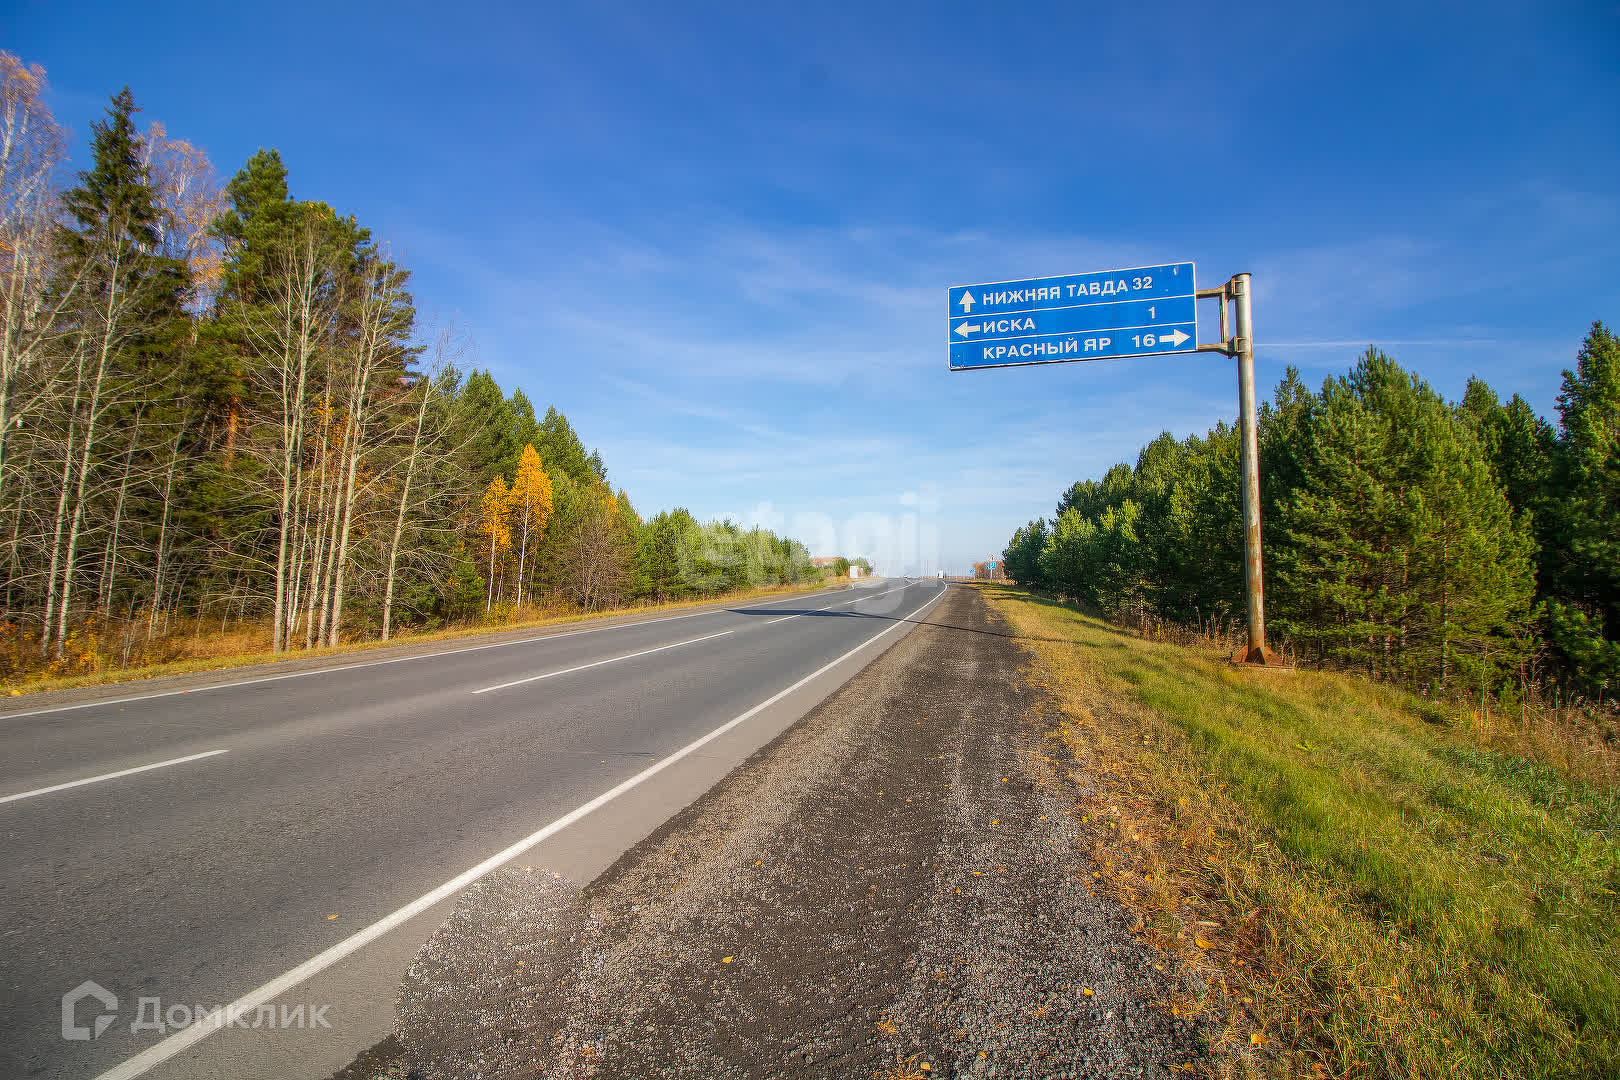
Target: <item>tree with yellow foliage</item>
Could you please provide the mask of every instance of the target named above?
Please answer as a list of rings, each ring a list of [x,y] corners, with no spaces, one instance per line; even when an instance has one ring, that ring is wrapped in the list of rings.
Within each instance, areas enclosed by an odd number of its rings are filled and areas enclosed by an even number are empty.
[[[487,537],[489,544],[489,583],[486,604],[486,615],[492,607],[499,554],[511,550],[512,536],[509,519],[512,507],[511,494],[503,476],[496,474],[482,498],[476,524],[479,535]]]
[[[537,545],[553,509],[553,486],[534,446],[530,443],[522,450],[510,493],[510,504],[518,528],[519,546],[519,564],[515,591],[517,605],[522,603],[528,552],[532,545]]]

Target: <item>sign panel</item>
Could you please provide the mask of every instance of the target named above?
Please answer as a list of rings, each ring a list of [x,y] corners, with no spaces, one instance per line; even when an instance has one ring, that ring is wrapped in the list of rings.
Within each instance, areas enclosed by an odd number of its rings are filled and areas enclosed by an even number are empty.
[[[1195,351],[1196,345],[1196,308],[1194,263],[1186,262],[1153,266],[949,288],[949,363],[951,370]]]

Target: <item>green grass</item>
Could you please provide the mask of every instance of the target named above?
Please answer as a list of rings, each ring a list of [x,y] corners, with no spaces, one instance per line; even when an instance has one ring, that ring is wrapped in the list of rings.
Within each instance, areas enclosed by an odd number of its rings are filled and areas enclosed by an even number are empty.
[[[1231,666],[1215,651],[1140,640],[1073,609],[1008,588],[986,591],[1034,652],[1033,673],[1063,700],[1062,738],[1104,788],[1093,800],[1124,805],[1128,828],[1116,856],[1156,870],[1163,888],[1124,892],[1128,899],[1187,924],[1189,912],[1216,924],[1210,949],[1193,954],[1216,963],[1252,1004],[1226,1018],[1232,1040],[1247,1049],[1244,1026],[1268,1036],[1267,1056],[1241,1058],[1234,1070],[1345,1076],[1580,1077],[1620,1075],[1620,819],[1615,788],[1534,756],[1474,741],[1462,725],[1435,723],[1437,707],[1390,688],[1334,673],[1257,671]]]

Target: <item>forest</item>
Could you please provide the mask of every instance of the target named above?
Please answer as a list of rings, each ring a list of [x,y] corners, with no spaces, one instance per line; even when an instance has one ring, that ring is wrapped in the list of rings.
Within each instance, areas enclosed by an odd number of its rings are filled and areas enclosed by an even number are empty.
[[[1514,699],[1533,693],[1612,706],[1620,665],[1620,343],[1603,324],[1595,322],[1563,380],[1556,429],[1517,394],[1504,403],[1484,381],[1471,378],[1460,401],[1450,402],[1375,347],[1313,393],[1290,367],[1258,416],[1267,636],[1295,662],[1357,671],[1422,693]],[[1006,573],[1018,583],[1069,597],[1135,625],[1169,624],[1218,634],[1244,617],[1238,432],[1224,421],[1205,435],[1178,440],[1167,432],[1098,479],[1079,481],[1062,494],[1052,519],[1036,519],[1017,529],[1004,552]]]
[[[361,224],[324,203],[292,197],[287,166],[275,150],[260,150],[223,184],[203,152],[155,123],[139,128],[135,99],[126,87],[92,126],[87,167],[68,172],[66,133],[45,105],[45,72],[0,52],[0,535],[5,583],[0,603],[0,678],[134,666],[184,655],[187,642],[236,633],[275,653],[541,611],[593,611],[630,603],[660,603],[818,578],[804,545],[765,530],[697,520],[680,508],[644,520],[555,406],[540,415],[520,389],[507,395],[487,372],[461,370],[464,334],[418,321],[406,268]]]

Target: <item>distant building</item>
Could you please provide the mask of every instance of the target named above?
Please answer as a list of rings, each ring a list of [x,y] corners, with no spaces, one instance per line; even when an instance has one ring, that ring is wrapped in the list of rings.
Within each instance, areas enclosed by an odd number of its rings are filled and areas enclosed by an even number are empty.
[[[839,575],[847,575],[853,578],[869,572],[860,566],[853,564],[852,560],[842,556],[814,556],[810,559],[811,565],[819,569],[829,570]]]

